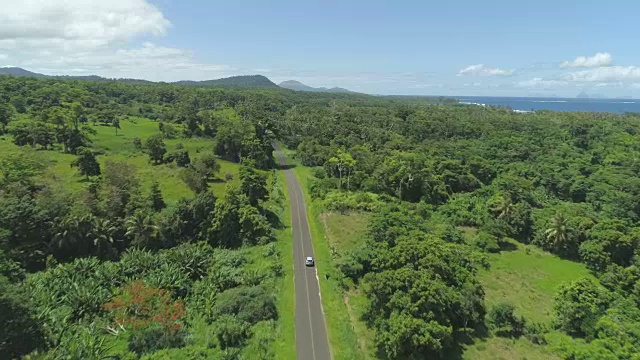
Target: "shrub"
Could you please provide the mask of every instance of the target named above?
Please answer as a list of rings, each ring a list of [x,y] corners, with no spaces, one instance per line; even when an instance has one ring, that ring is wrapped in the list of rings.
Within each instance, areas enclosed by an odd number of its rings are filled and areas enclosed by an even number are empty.
[[[571,335],[584,336],[593,336],[595,332],[595,325],[599,317],[604,313],[611,303],[612,299],[612,295],[603,287],[590,279],[585,278],[573,282],[567,285],[561,286],[556,296],[554,308],[558,325],[564,331]]]
[[[173,155],[174,160],[176,161],[176,165],[179,167],[187,167],[191,162],[189,155],[189,152],[185,150],[177,150]]]
[[[491,234],[484,231],[479,231],[474,238],[474,245],[478,248],[484,251],[492,253],[496,253],[500,251],[499,241],[497,237]]]
[[[44,346],[45,340],[41,324],[37,321],[29,304],[28,297],[24,294],[15,286],[11,284],[8,279],[0,275],[0,324],[0,357],[17,358],[22,354],[28,353],[36,349]]]
[[[518,337],[523,334],[525,326],[525,322],[524,318],[515,315],[515,309],[513,305],[508,303],[499,303],[490,310],[488,316],[489,324],[498,336],[507,337]]]
[[[184,307],[181,301],[172,301],[168,291],[155,288],[146,285],[141,281],[134,281],[123,288],[120,294],[104,305],[104,308],[111,313],[117,325],[136,330],[154,327],[160,327],[168,334],[174,334],[180,331],[182,327],[181,320],[184,314]]]
[[[110,348],[105,345],[105,337],[99,335],[99,331],[93,323],[88,326],[71,326],[62,333],[59,339],[57,346],[43,357],[45,359],[105,359],[110,358],[109,354]]]
[[[185,342],[185,332],[181,329],[174,332],[167,332],[165,328],[161,326],[153,326],[148,328],[137,330],[132,332],[129,344],[128,349],[136,354],[141,355],[154,352],[161,349],[176,348],[184,346]]]
[[[325,179],[327,176],[326,170],[322,167],[315,167],[311,169],[311,172],[314,177],[320,179]]]
[[[229,347],[236,347],[242,345],[250,335],[250,326],[245,322],[235,317],[226,315],[221,317],[216,323],[216,337],[222,349],[226,349]]]
[[[314,179],[309,180],[309,193],[312,198],[317,199],[323,199],[328,192],[332,189],[336,189],[336,185],[334,180],[328,178],[322,179]]]
[[[528,340],[537,345],[546,345],[547,341],[545,337],[545,333],[549,330],[544,325],[536,323],[525,323],[524,335]]]
[[[262,286],[255,286],[251,287],[240,287],[228,290],[219,295],[216,303],[214,307],[214,312],[220,316],[225,315],[235,316],[238,320],[253,324],[263,320],[277,319],[277,313],[275,297],[271,294]]]

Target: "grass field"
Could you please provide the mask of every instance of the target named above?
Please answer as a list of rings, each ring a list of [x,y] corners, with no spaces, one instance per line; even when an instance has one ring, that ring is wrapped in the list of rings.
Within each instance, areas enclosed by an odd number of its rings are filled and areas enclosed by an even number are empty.
[[[578,263],[558,258],[535,247],[522,245],[516,242],[512,242],[516,249],[512,251],[504,251],[498,254],[489,254],[491,269],[480,272],[480,280],[486,292],[485,300],[488,309],[497,302],[508,302],[514,305],[518,314],[524,316],[526,320],[541,323],[548,323],[552,320],[553,302],[558,287],[563,284],[584,277],[591,277],[585,266]]]
[[[559,360],[562,359],[543,346],[533,344],[528,340],[524,338],[514,339],[509,339],[496,337],[492,337],[485,340],[479,341],[465,349],[462,359],[469,360]]]
[[[479,278],[486,292],[485,302],[488,310],[495,303],[507,301],[515,305],[518,313],[530,321],[549,324],[552,319],[553,301],[557,287],[566,282],[590,275],[587,269],[581,264],[561,259],[534,247],[527,247],[514,241],[513,246],[515,250],[489,255],[491,268],[480,272]],[[526,359],[531,360],[544,359],[560,359],[546,347],[537,345],[523,338],[515,340],[493,337],[485,340],[480,340],[466,348],[463,355],[463,359]],[[369,214],[356,212],[345,214],[323,212],[320,216],[328,242],[338,255],[352,249],[361,242],[366,232]],[[345,300],[358,341],[359,347],[366,359],[376,359],[373,345],[373,335],[360,319],[367,300],[357,289],[351,289],[345,292]],[[473,229],[462,229],[468,235],[473,235]]]
[[[370,214],[363,212],[354,212],[343,214],[332,212],[325,212],[320,215],[326,238],[335,256],[338,257],[348,253],[363,242],[367,230]],[[373,333],[362,320],[362,316],[368,300],[355,286],[351,286],[343,293],[343,300],[346,305],[350,320],[357,338],[359,351],[364,359],[376,359],[375,354],[375,347]]]
[[[133,139],[137,137],[141,139],[143,143],[149,137],[158,133],[158,123],[142,118],[131,118],[133,119],[121,122],[121,128],[116,136],[114,127],[103,126],[92,126],[98,134],[92,136],[93,148],[103,154],[98,156],[98,160],[103,168],[107,160],[118,160],[127,162],[135,166],[141,185],[143,193],[147,193],[153,182],[158,181],[166,203],[172,203],[184,197],[192,197],[193,193],[180,178],[180,169],[175,164],[151,165],[147,155],[135,149],[133,145]],[[77,173],[77,169],[70,167],[71,162],[75,159],[74,155],[62,153],[59,149],[35,151],[49,162],[50,166],[41,178],[42,182],[56,188],[61,187],[70,192],[75,192],[83,189],[86,185],[84,178]],[[216,142],[211,139],[198,138],[184,139],[178,138],[165,140],[168,152],[174,151],[178,143],[182,144],[189,153],[192,159],[197,157],[199,153],[212,152]],[[227,184],[223,180],[226,174],[230,174],[233,178],[232,182],[238,182],[238,165],[224,160],[219,160],[220,171],[217,175],[218,179],[210,184],[211,190],[217,195],[222,195]],[[13,144],[9,136],[2,136],[0,140],[0,153],[19,151],[20,147]]]
[[[364,353],[358,349],[358,338],[355,332],[355,326],[351,321],[348,309],[344,299],[344,293],[340,283],[341,276],[336,269],[330,248],[325,236],[323,226],[320,219],[320,211],[307,193],[308,182],[311,177],[309,168],[297,164],[293,157],[293,151],[283,150],[287,156],[290,164],[296,165],[294,170],[301,183],[302,188],[305,193],[305,199],[316,260],[316,266],[320,280],[320,285],[322,296],[322,303],[326,318],[331,349],[335,360],[350,359],[365,359]]]

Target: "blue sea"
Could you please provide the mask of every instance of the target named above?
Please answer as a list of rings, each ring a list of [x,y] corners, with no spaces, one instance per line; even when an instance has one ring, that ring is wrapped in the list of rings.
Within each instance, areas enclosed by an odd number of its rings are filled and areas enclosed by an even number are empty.
[[[607,112],[620,114],[630,112],[640,113],[640,99],[592,99],[570,98],[544,98],[522,97],[489,97],[466,96],[462,97],[454,97],[463,103],[491,106],[497,106],[508,107],[514,110],[527,111],[543,110],[562,111],[595,112]]]

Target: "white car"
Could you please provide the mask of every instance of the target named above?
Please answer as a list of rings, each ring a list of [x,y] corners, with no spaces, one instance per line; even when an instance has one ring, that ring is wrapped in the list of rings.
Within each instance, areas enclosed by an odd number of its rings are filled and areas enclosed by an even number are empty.
[[[308,266],[314,266],[314,259],[311,257],[306,257],[305,261],[305,265]]]

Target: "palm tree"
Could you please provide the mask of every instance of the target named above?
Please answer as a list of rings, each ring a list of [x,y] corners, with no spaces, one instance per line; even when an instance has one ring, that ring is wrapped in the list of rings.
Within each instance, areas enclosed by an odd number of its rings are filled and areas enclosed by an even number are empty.
[[[562,213],[556,213],[553,218],[552,218],[548,229],[545,230],[546,239],[551,242],[553,247],[556,252],[558,252],[564,247],[565,247],[570,237],[572,231],[567,224],[567,220]]]
[[[133,215],[128,218],[125,223],[126,232],[125,235],[131,238],[132,242],[135,246],[143,248],[148,247],[158,228],[153,222],[150,216],[141,211],[136,211]]]
[[[75,216],[68,216],[62,219],[58,219],[56,228],[53,239],[52,244],[55,249],[63,249],[73,247],[78,241],[78,235],[77,231],[79,227],[78,220]]]
[[[94,250],[95,255],[101,258],[110,258],[114,253],[114,240],[113,236],[117,229],[111,221],[104,219],[94,218],[92,230],[90,236]]]
[[[508,220],[511,216],[514,207],[512,199],[510,195],[505,195],[501,197],[500,201],[493,206],[492,210],[497,214],[497,218],[500,219]]]
[[[85,256],[90,254],[91,250],[91,245],[87,242],[91,237],[94,230],[94,218],[91,214],[82,216],[69,215],[59,221],[51,244],[53,251],[58,252],[62,257],[73,256]]]

